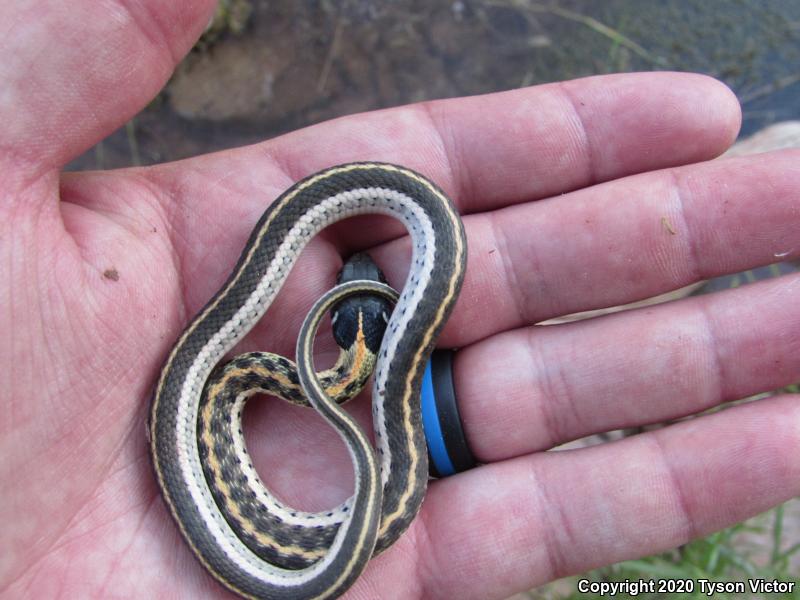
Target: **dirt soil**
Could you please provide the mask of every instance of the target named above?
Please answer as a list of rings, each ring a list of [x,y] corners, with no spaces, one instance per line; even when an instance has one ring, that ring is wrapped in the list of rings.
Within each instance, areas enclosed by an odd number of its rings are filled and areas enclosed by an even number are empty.
[[[737,92],[743,104],[745,136],[773,122],[800,118],[800,3],[793,0],[732,0],[723,5],[703,0],[671,0],[645,3],[634,0],[562,0],[556,3],[521,0],[405,0],[279,1],[223,0],[219,14],[198,46],[179,67],[164,91],[133,121],[71,164],[72,169],[109,168],[166,161],[259,141],[309,124],[350,113],[430,99],[482,93],[601,73],[659,69],[700,71],[722,79]]]

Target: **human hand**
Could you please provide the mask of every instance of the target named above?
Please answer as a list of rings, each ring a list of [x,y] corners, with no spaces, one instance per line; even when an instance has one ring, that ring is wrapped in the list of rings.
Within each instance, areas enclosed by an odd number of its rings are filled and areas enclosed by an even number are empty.
[[[722,293],[555,327],[531,326],[550,317],[642,299],[711,276],[772,262],[776,254],[799,255],[800,175],[796,151],[706,163],[730,145],[739,127],[739,109],[728,89],[705,77],[665,73],[600,77],[474,98],[436,102],[343,118],[253,146],[156,167],[61,175],[63,165],[133,115],[155,94],[206,23],[213,4],[140,2],[99,13],[91,3],[42,2],[31,8],[3,4],[2,102],[2,331],[7,333],[0,354],[10,376],[2,390],[0,515],[5,526],[0,588],[11,597],[191,597],[227,594],[193,559],[157,494],[144,431],[151,389],[162,362],[183,326],[225,280],[255,221],[270,201],[298,178],[335,163],[366,159],[399,163],[424,173],[447,191],[465,216],[470,264],[461,297],[440,344],[457,348],[455,384],[467,436],[483,467],[432,484],[419,518],[395,546],[372,561],[349,598],[499,597],[592,567],[663,550],[748,517],[800,493],[800,408],[791,396],[766,399],[603,446],[568,452],[542,451],[592,433],[670,420],[798,380],[800,312],[794,299],[800,278],[792,276]],[[353,478],[344,446],[313,413],[272,401],[249,408],[248,446],[269,485],[299,509],[322,509],[349,496]],[[401,286],[409,252],[396,225],[370,217],[334,227],[310,244],[278,300],[242,347],[290,353],[305,309],[332,281],[344,254],[368,248],[395,286]],[[353,408],[366,425],[369,407],[362,401]]]

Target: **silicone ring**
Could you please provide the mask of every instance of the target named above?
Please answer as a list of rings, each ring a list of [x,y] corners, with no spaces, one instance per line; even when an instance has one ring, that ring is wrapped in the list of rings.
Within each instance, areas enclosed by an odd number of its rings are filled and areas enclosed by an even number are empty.
[[[444,477],[473,468],[476,461],[468,445],[458,409],[453,382],[452,365],[455,352],[451,350],[436,350],[426,366],[422,387],[421,398],[423,423],[428,447],[430,472],[433,477]]]
[[[447,452],[436,406],[433,387],[431,363],[432,359],[427,362],[423,378],[421,392],[421,408],[423,424],[428,448],[431,475],[438,477],[455,474],[455,470]]]

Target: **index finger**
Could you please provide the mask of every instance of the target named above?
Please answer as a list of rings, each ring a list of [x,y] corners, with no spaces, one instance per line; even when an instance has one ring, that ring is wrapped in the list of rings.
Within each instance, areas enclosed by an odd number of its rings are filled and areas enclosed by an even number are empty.
[[[710,159],[725,151],[737,135],[741,117],[738,102],[732,92],[720,82],[702,75],[679,73],[637,73],[593,77],[486,95],[429,102],[338,119],[298,131],[269,142],[263,147],[294,180],[336,162],[380,160],[402,164],[429,176],[455,199],[462,213],[482,211],[565,192],[634,173]]]

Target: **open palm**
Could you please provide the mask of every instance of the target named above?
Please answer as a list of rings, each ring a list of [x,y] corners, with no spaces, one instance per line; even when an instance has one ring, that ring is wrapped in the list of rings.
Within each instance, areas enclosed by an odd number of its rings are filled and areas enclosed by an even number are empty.
[[[4,526],[0,589],[10,597],[192,597],[228,594],[202,570],[180,539],[153,482],[144,425],[156,373],[182,327],[224,281],[259,214],[295,180],[328,165],[356,160],[394,161],[424,173],[447,191],[465,216],[470,255],[464,291],[440,343],[461,348],[455,364],[456,387],[467,435],[484,467],[432,484],[419,519],[394,547],[373,561],[350,593],[353,598],[501,597],[570,573],[661,550],[751,516],[800,492],[800,405],[791,397],[771,398],[614,443],[570,452],[540,452],[587,434],[673,419],[800,378],[800,278],[793,276],[713,296],[552,327],[531,326],[554,316],[642,299],[708,277],[800,255],[800,169],[796,152],[704,163],[724,150],[738,131],[739,109],[730,91],[707,77],[662,73],[594,78],[487,96],[430,103],[340,119],[250,147],[149,168],[62,175],[62,165],[125,121],[157,92],[207,21],[212,2],[95,3],[42,1],[3,4],[0,115],[0,247],[2,359],[7,381],[0,389],[0,518]],[[353,478],[346,451],[315,414],[269,400],[249,409],[248,443],[268,484],[300,508],[321,509],[349,496]],[[344,254],[368,248],[396,287],[402,285],[409,250],[396,225],[376,218],[336,226],[311,243],[279,299],[243,346],[291,353],[297,327],[312,299],[330,286]],[[353,408],[366,424],[368,405],[362,401]]]

